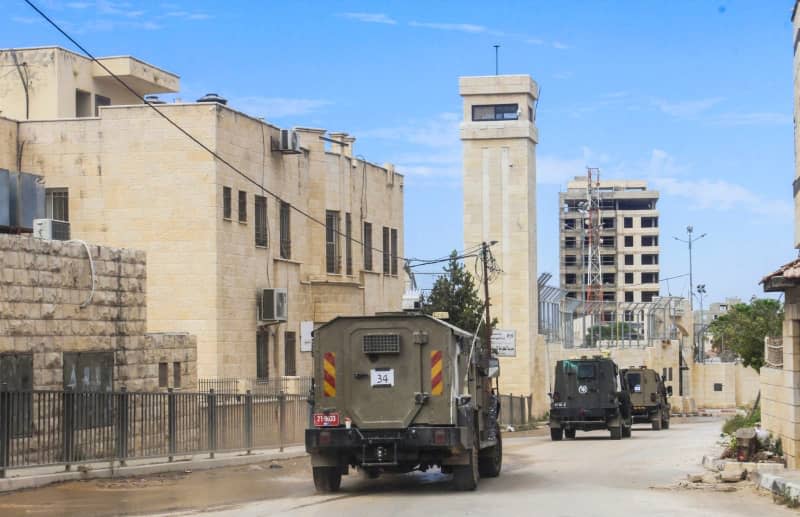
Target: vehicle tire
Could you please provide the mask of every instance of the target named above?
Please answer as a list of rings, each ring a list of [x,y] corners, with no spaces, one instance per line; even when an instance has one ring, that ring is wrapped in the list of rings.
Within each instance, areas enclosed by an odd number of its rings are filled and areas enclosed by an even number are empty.
[[[575,439],[576,435],[576,429],[572,428],[569,428],[564,430],[565,437],[568,439]]]
[[[621,432],[622,436],[622,438],[631,438],[632,432],[632,426],[626,426],[623,424]]]
[[[653,419],[651,423],[652,423],[652,430],[655,431],[659,431],[662,429],[662,425],[663,423],[659,414],[658,416]]]
[[[497,437],[497,443],[495,446],[487,448],[479,453],[479,476],[489,478],[498,477],[501,471],[502,465],[502,439],[498,430]]]
[[[621,423],[611,428],[610,429],[610,436],[611,440],[619,440],[622,438],[622,434],[623,424]]]
[[[362,468],[363,475],[368,479],[376,479],[380,476],[381,472],[379,469],[375,468],[364,468],[363,470]]]
[[[477,487],[479,476],[479,467],[478,442],[474,439],[473,446],[468,453],[469,457],[469,464],[453,466],[453,483],[455,488],[460,491],[474,491]]]
[[[668,418],[664,419],[662,423],[662,428],[666,430],[667,429],[669,429],[669,424],[670,424],[669,420],[669,416]]]
[[[338,491],[340,487],[342,475],[340,467],[336,466],[332,467],[324,466],[326,467],[313,467],[313,478],[316,490],[321,493],[329,493]]]
[[[558,441],[562,440],[563,436],[563,428],[552,428],[551,426],[550,430],[551,440],[554,441]]]

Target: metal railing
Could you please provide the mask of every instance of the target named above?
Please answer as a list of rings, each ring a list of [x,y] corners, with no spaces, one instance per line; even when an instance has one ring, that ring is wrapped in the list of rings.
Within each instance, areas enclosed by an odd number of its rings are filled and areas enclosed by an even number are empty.
[[[123,464],[130,459],[168,457],[170,461],[177,455],[208,453],[212,458],[215,452],[240,450],[250,452],[253,448],[274,447],[303,443],[305,428],[309,420],[308,394],[217,393],[212,389],[205,393],[169,392],[128,392],[124,388],[118,392],[30,391],[6,391],[0,387],[0,477],[4,477],[8,469],[64,464],[68,471],[74,464],[105,461],[118,461]]]
[[[286,376],[266,379],[262,378],[242,378],[234,377],[202,378],[198,379],[198,391],[205,393],[212,389],[217,393],[234,394],[243,394],[249,391],[254,394],[275,395],[281,392],[288,394],[307,395],[312,387],[313,377]]]
[[[530,424],[532,420],[531,412],[532,396],[516,396],[512,394],[506,395],[500,394],[500,422],[501,426],[520,426]]]

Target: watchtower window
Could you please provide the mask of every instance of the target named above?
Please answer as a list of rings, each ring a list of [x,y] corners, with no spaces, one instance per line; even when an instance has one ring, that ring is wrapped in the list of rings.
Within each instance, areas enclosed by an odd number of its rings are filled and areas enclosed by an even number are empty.
[[[507,120],[517,120],[519,117],[519,111],[518,104],[502,104],[498,105],[476,105],[472,107],[472,121],[478,121]]]

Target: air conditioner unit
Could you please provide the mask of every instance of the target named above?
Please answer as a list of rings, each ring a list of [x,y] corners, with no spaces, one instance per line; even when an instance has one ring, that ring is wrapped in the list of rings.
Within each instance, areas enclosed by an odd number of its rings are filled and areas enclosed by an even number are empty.
[[[62,221],[51,219],[33,219],[33,233],[34,237],[47,240],[61,240],[63,241],[70,240],[70,222]]]
[[[288,317],[288,292],[286,288],[266,288],[260,290],[258,294],[258,317],[259,321],[286,321]]]
[[[280,138],[278,144],[278,150],[285,153],[300,153],[300,147],[297,131],[290,129],[280,129]]]

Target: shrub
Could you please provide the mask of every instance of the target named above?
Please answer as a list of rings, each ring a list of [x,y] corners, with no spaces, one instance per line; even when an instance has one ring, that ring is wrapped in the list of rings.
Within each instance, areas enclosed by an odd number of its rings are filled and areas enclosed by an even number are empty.
[[[760,409],[757,409],[750,414],[746,415],[736,415],[727,420],[724,424],[722,431],[726,434],[734,434],[738,429],[746,427],[752,427],[761,420]]]

